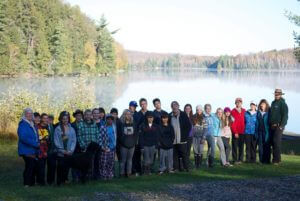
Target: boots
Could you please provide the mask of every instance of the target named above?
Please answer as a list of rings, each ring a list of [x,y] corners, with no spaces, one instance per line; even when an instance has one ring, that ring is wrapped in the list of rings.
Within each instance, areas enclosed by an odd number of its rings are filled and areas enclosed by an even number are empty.
[[[214,157],[210,156],[209,155],[208,162],[208,167],[212,168],[213,166],[214,161]]]
[[[200,154],[199,157],[198,161],[199,163],[199,168],[202,164],[203,154]]]

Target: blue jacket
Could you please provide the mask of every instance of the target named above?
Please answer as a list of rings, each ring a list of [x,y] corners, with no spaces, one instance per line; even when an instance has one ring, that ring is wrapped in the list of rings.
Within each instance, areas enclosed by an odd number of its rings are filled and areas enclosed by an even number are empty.
[[[204,132],[204,136],[207,137],[205,136],[210,136],[210,135],[214,136],[215,131],[214,126],[215,128],[215,121],[214,123],[215,119],[214,114],[207,115],[209,114],[204,113],[204,118],[206,126],[206,128]]]
[[[254,135],[255,133],[255,128],[257,117],[257,112],[253,114],[250,113],[250,111],[247,111],[245,114],[245,134],[247,134]]]
[[[39,140],[37,134],[34,129],[29,123],[24,120],[21,120],[18,127],[18,138],[19,136],[18,143],[18,153],[20,156],[23,155],[34,155],[38,154],[39,148]]]
[[[261,112],[258,112],[257,115],[257,119],[255,127],[255,135],[256,139],[260,140],[264,140],[263,143],[268,142],[270,140],[269,129],[269,112],[267,112],[262,116]],[[265,132],[264,133],[260,133],[259,130],[261,120],[263,120],[264,126],[263,124]]]
[[[221,136],[222,127],[221,125],[221,121],[216,115],[212,115],[213,117],[213,134],[216,138],[217,137]]]

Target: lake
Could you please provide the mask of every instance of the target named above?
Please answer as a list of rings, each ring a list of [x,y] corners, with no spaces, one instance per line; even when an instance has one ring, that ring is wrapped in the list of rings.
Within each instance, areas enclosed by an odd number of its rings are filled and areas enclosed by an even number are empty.
[[[107,77],[89,77],[88,82],[88,86],[92,87],[100,106],[104,106],[106,108],[117,107],[120,114],[123,109],[127,108],[129,101],[134,100],[138,101],[142,97],[147,98],[150,109],[153,109],[152,100],[157,97],[161,99],[163,109],[170,111],[170,103],[174,100],[178,101],[182,110],[186,103],[192,104],[193,109],[199,104],[203,105],[207,103],[211,103],[214,111],[219,107],[225,108],[225,106],[234,107],[234,101],[236,97],[242,97],[244,102],[244,106],[247,110],[251,101],[259,102],[263,98],[267,99],[270,104],[274,97],[273,93],[275,88],[282,88],[286,94],[284,97],[289,107],[289,119],[286,131],[292,132],[300,134],[299,116],[300,110],[300,71],[232,71],[220,72],[189,68],[180,68],[178,69],[161,69],[138,71],[132,71],[120,73]],[[52,77],[48,78],[0,78],[0,90],[5,92],[9,87],[24,88],[39,93],[49,92],[52,97],[57,97],[64,96],[65,93],[72,93],[71,88],[72,82],[79,77]]]

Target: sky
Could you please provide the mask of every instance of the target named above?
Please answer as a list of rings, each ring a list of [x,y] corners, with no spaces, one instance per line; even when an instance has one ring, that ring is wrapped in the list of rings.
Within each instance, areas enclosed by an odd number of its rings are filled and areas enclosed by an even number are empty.
[[[286,10],[298,14],[300,13],[300,3],[295,0],[104,0],[64,0],[72,5],[78,5],[85,14],[96,21],[104,14],[109,22],[109,29],[112,31],[116,29],[121,30],[113,37],[127,49],[147,52],[170,53],[175,53],[214,56],[245,54],[276,49],[294,48],[293,31],[300,32],[299,28],[291,23],[284,14]]]

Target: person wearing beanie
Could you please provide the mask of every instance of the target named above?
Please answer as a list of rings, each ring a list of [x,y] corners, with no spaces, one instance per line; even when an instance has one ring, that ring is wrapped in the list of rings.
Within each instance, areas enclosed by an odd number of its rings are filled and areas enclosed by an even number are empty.
[[[129,109],[131,112],[133,116],[135,122],[136,124],[138,119],[137,118],[137,113],[136,109],[138,106],[137,102],[135,101],[130,101],[129,105]]]
[[[159,126],[154,123],[154,116],[153,112],[149,111],[147,111],[145,115],[146,117],[146,121],[141,125],[139,133],[139,143],[141,148],[141,152],[143,156],[143,160],[144,172],[146,174],[151,174],[151,167],[153,164],[154,160],[154,156],[157,151],[159,137],[160,135],[160,130]]]
[[[160,127],[161,131],[160,133],[159,140],[160,164],[159,168],[160,174],[163,174],[164,172],[173,173],[173,144],[175,137],[174,129],[169,123],[169,118],[168,113],[164,112],[163,112],[161,116],[161,122]]]
[[[236,108],[232,109],[231,114],[234,119],[234,121],[231,126],[232,134],[232,155],[233,163],[237,164],[241,164],[243,162],[244,154],[244,142],[245,122],[245,115],[246,111],[243,107],[242,109],[242,104],[243,102],[241,98],[236,98],[235,102]]]
[[[193,146],[195,165],[196,169],[200,168],[200,167],[202,164],[203,155],[205,142],[205,136],[204,134],[206,126],[204,118],[203,107],[200,105],[199,104],[196,108],[196,112],[193,116],[192,121],[193,126],[192,128]]]
[[[219,150],[220,156],[220,161],[222,166],[224,167],[228,167],[228,165],[226,159],[225,148],[223,142],[221,134],[222,132],[222,118],[224,114],[223,115],[223,110],[222,108],[218,108],[214,116],[213,121],[214,132],[213,132],[216,144]]]
[[[222,135],[221,133],[223,143],[224,145],[226,158],[226,162],[227,166],[232,166],[229,161],[230,154],[231,152],[230,139],[232,135],[231,128],[231,126],[234,120],[232,116],[231,115],[231,110],[229,107],[225,107],[224,110],[224,114],[222,118]]]
[[[250,104],[250,108],[245,114],[245,134],[246,154],[246,162],[249,163],[256,163],[256,147],[257,145],[255,135],[255,128],[257,117],[256,103],[253,101],[252,100]]]
[[[121,161],[120,143],[121,127],[121,122],[118,115],[118,109],[116,108],[112,108],[110,112],[110,113],[113,117],[113,126],[115,134],[116,142],[116,154],[118,162],[119,169],[120,169]]]

